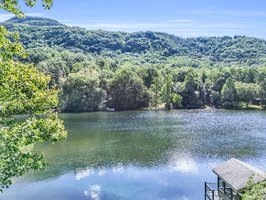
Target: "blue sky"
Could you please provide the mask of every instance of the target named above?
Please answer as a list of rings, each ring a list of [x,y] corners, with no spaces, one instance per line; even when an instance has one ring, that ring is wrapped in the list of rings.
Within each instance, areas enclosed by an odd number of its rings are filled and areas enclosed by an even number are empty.
[[[184,37],[211,36],[222,36],[227,35],[231,36],[238,35],[244,35],[257,37],[266,39],[266,0],[54,0],[54,4],[51,10],[47,11],[42,8],[40,4],[34,8],[28,8],[24,6],[21,8],[30,16],[41,16],[55,19],[65,24],[72,26],[80,26],[89,29],[101,29],[115,31],[124,31],[128,32],[143,31],[149,30],[154,31],[166,32]],[[1,21],[8,19],[11,15],[1,11],[0,18]]]

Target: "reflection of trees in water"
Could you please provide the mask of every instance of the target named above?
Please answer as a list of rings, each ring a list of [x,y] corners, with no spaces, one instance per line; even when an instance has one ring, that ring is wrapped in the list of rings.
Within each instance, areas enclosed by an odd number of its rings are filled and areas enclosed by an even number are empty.
[[[44,179],[64,174],[68,172],[75,172],[79,170],[110,168],[130,165],[142,167],[150,167],[166,165],[174,160],[176,160],[176,167],[182,169],[182,162],[187,163],[187,159],[176,159],[188,154],[192,161],[185,166],[193,168],[193,159],[201,158],[204,159],[226,159],[231,157],[242,158],[258,157],[262,155],[265,150],[265,140],[262,139],[263,135],[258,132],[266,128],[261,121],[264,117],[261,112],[247,112],[241,111],[237,112],[221,111],[173,111],[169,112],[159,111],[138,111],[136,112],[102,113],[93,113],[77,115],[66,115],[65,123],[68,128],[69,133],[69,137],[67,141],[56,145],[43,145],[38,147],[38,151],[45,153],[49,164],[44,171],[33,175],[33,179]]]

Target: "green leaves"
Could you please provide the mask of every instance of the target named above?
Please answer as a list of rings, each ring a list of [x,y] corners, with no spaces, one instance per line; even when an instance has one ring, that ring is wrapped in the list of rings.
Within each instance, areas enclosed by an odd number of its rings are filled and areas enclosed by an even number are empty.
[[[141,108],[147,106],[149,99],[147,89],[144,85],[143,82],[138,76],[131,68],[127,66],[123,66],[122,68],[117,70],[115,75],[110,84],[110,89],[111,103],[113,107],[117,110],[129,110]]]
[[[19,57],[24,58],[28,55],[22,46],[22,44],[18,42],[19,38],[19,37],[18,33],[11,33],[7,31],[5,27],[1,26],[0,27],[0,59],[1,61],[5,61],[13,59],[15,57]]]
[[[228,78],[223,87],[221,93],[222,95],[223,107],[228,108],[232,108],[236,106],[237,99],[237,95],[236,88],[234,82],[235,81],[231,78]]]
[[[55,108],[58,102],[57,95],[58,92],[55,90],[47,87],[49,82],[50,78],[41,73],[31,65],[25,65],[11,60],[9,61],[0,63],[1,72],[0,75],[0,104],[2,107],[0,114],[4,115],[27,114],[39,114],[45,112],[51,108],[51,107]]]
[[[21,11],[19,3],[19,0],[1,0],[0,3],[0,8],[12,13],[19,17],[24,17],[24,13]],[[50,9],[52,5],[53,1],[51,0],[42,0],[42,4],[45,9]],[[24,0],[24,1],[27,6],[34,7],[37,2],[37,0]]]
[[[41,169],[45,166],[45,162],[43,156],[34,152],[35,143],[47,141],[54,142],[65,140],[66,136],[63,123],[58,117],[56,113],[52,113],[52,109],[56,108],[58,104],[57,90],[49,87],[50,78],[36,69],[31,65],[21,63],[17,61],[17,58],[26,58],[27,54],[19,41],[19,37],[18,33],[10,33],[2,26],[0,26],[0,149],[0,191],[9,186],[12,182],[13,176],[20,176],[31,169],[37,170]],[[23,15],[16,0],[1,0],[0,7],[19,16]],[[43,7],[50,8],[52,1],[48,0],[43,0]],[[26,0],[25,3],[29,6],[34,6],[37,0]]]
[[[244,200],[262,200],[266,199],[266,181],[260,182],[262,183],[255,184],[252,182],[252,178],[249,183],[249,187],[243,195],[242,198]]]
[[[63,86],[63,92],[61,104],[64,111],[80,112],[97,111],[104,106],[106,94],[106,91],[100,87],[100,82],[99,75],[96,70],[82,70],[81,72],[75,73],[70,74],[66,80]]]
[[[33,148],[37,142],[49,141],[54,142],[60,141],[66,138],[66,133],[62,122],[55,113],[51,113],[51,109],[57,108],[58,100],[57,95],[58,91],[54,89],[49,88],[48,85],[50,78],[41,73],[31,65],[27,65],[7,59],[8,60],[0,62],[0,103],[1,107],[0,114],[1,118],[0,141],[1,146],[0,159],[0,187],[4,188],[11,184],[11,180],[13,176],[19,176],[31,169],[39,169],[43,168],[44,164],[43,156],[34,153]],[[15,117],[15,115],[23,115],[23,117]]]
[[[242,101],[246,103],[247,105],[247,107],[249,103],[258,96],[258,85],[253,83],[247,83],[237,82],[235,83],[238,99],[240,101]]]

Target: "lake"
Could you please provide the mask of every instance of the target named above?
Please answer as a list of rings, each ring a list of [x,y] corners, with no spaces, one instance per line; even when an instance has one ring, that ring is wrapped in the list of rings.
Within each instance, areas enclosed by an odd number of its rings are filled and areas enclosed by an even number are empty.
[[[68,132],[68,139],[64,142],[53,144],[42,144],[37,146],[36,151],[43,153],[49,164],[42,172],[31,172],[20,178],[16,179],[14,184],[1,195],[0,199],[11,200],[71,200],[75,199],[106,200],[202,200],[204,196],[204,181],[215,182],[216,178],[212,172],[212,168],[232,157],[240,159],[266,171],[266,112],[260,111],[197,110],[174,110],[172,111],[144,111],[122,112],[104,112],[77,114],[62,114],[61,118],[65,121],[65,125]]]

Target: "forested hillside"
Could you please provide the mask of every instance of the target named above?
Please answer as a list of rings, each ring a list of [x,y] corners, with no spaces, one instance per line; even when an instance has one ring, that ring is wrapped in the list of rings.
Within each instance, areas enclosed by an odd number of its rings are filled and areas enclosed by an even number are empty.
[[[167,108],[203,108],[207,105],[217,107],[236,108],[244,103],[247,107],[251,102],[265,106],[266,102],[266,40],[242,36],[228,37],[216,37],[182,38],[165,33],[145,32],[130,33],[101,31],[103,30],[91,31],[77,27],[70,27],[53,20],[42,18],[30,17],[22,19],[13,18],[3,23],[10,31],[18,31],[22,42],[29,53],[29,57],[21,61],[33,63],[38,69],[52,76],[51,87],[62,88],[60,99],[61,103],[60,110],[72,112],[103,110],[108,107],[118,110],[138,109],[145,107],[157,107],[164,103]]]
[[[187,56],[193,58],[206,58],[213,62],[219,62],[231,64],[234,63],[250,65],[262,64],[266,63],[266,40],[242,36],[228,37],[210,37],[188,38],[186,39],[165,33],[147,32],[126,33],[122,32],[111,32],[99,30],[95,31],[89,31],[83,28],[66,26],[54,20],[32,17],[21,19],[13,18],[3,23],[10,30],[15,31],[19,31],[21,35],[21,39],[26,48],[47,47],[72,50],[87,53],[94,53],[102,55],[127,53],[134,54],[158,54],[165,57],[176,56]]]

